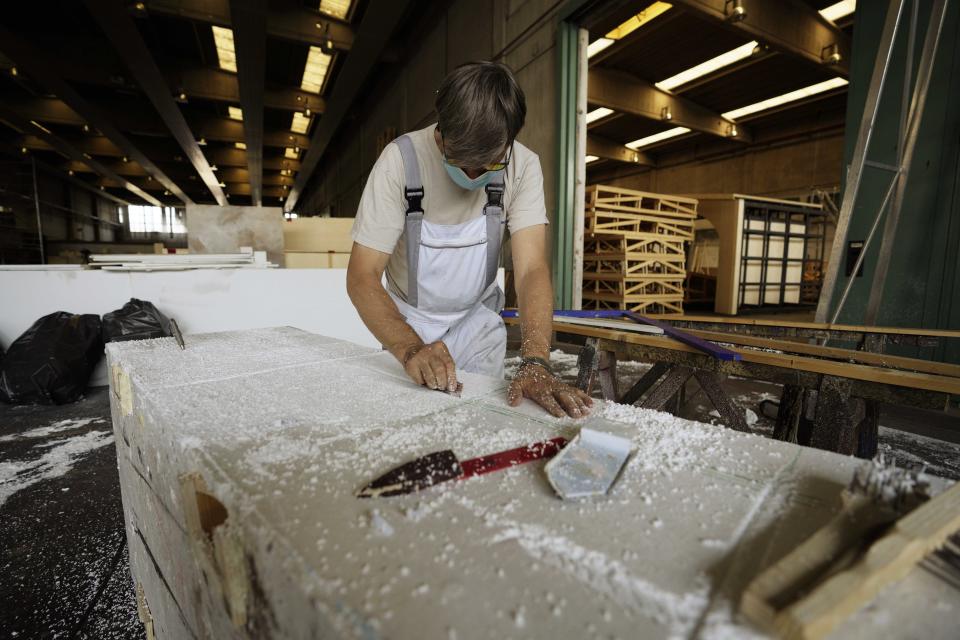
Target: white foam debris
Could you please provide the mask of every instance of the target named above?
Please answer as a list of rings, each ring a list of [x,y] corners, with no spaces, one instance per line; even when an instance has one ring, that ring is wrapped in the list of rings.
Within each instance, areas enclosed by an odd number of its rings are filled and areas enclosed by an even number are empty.
[[[645,615],[667,627],[672,637],[688,636],[708,601],[706,589],[677,595],[639,576],[631,574],[624,564],[598,551],[588,549],[539,525],[513,523],[502,527],[491,539],[491,544],[514,540],[534,559],[560,570],[597,592],[610,598],[623,608]]]
[[[45,448],[50,449],[37,458],[28,460],[9,460],[0,462],[0,505],[17,492],[42,481],[66,475],[82,457],[94,450],[113,443],[114,438],[111,432],[94,430],[75,437],[35,445],[34,448]]]
[[[394,535],[394,528],[378,509],[373,509],[369,514],[369,525],[375,534],[384,537],[388,537]]]
[[[97,424],[107,422],[103,417],[94,417],[92,418],[74,418],[66,419],[54,422],[44,427],[40,427],[19,433],[11,434],[0,437],[0,442],[7,442],[19,439],[32,439],[46,437],[50,435],[65,431],[77,429],[93,424]]]
[[[898,468],[894,461],[887,461],[882,453],[875,458],[857,468],[847,489],[850,493],[863,495],[905,513],[911,510],[929,498],[929,478],[921,471],[914,471]]]
[[[524,605],[520,605],[519,607],[512,612],[512,618],[514,623],[517,628],[524,628],[526,625],[526,608]]]
[[[752,426],[756,424],[759,419],[757,414],[752,410],[748,408],[744,408],[744,415],[745,421],[747,426]],[[718,410],[714,409],[709,412],[709,415],[715,418],[719,419],[721,416]]]

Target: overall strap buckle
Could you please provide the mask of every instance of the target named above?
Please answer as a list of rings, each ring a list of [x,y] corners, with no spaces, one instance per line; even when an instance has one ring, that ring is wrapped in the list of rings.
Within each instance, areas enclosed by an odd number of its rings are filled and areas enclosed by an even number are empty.
[[[504,185],[501,183],[490,183],[485,186],[485,190],[487,195],[487,206],[497,207],[502,209],[503,203]]]
[[[418,188],[405,188],[404,195],[408,205],[406,212],[407,215],[414,213],[423,213],[422,202],[424,195],[424,190],[422,186]]]

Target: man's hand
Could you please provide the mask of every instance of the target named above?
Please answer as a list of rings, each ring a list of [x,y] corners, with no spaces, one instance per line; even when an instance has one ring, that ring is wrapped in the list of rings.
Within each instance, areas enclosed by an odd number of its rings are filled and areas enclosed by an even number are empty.
[[[542,366],[535,364],[522,364],[515,374],[508,391],[508,405],[517,406],[525,396],[534,401],[555,417],[569,416],[575,418],[583,417],[589,414],[593,401],[586,393],[563,382]]]
[[[411,347],[405,354],[402,361],[405,371],[417,384],[426,386],[432,389],[453,392],[457,389],[456,366],[445,344],[441,340],[433,343]]]

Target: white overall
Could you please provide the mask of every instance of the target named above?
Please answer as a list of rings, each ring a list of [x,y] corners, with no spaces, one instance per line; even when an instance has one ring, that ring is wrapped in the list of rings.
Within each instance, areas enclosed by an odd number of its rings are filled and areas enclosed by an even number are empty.
[[[499,313],[503,309],[504,295],[496,282],[502,234],[505,217],[503,209],[503,171],[497,172],[486,188],[488,199],[481,215],[462,224],[442,225],[425,221],[421,202],[424,193],[415,149],[409,137],[403,135],[395,141],[400,149],[404,165],[406,184],[404,194],[408,204],[405,223],[408,270],[407,303],[390,293],[401,313],[420,338],[427,344],[443,340],[459,370],[503,378],[506,343],[506,331]]]

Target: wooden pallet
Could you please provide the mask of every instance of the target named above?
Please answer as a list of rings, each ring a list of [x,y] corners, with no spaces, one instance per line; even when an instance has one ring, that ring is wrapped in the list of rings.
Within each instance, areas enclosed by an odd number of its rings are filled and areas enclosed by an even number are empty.
[[[583,294],[584,308],[601,309],[617,308],[648,313],[682,313],[683,290],[686,259],[685,244],[692,239],[697,203],[695,199],[644,192],[602,185],[593,185],[587,189],[586,198],[583,268]]]

